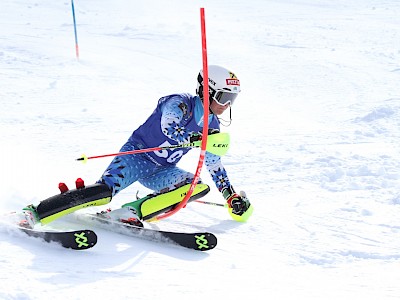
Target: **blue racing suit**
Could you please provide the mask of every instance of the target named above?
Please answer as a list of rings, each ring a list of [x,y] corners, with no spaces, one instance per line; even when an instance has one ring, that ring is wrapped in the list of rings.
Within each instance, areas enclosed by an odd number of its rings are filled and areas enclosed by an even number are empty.
[[[191,136],[202,132],[203,120],[203,104],[199,97],[188,94],[174,94],[160,98],[156,108],[147,120],[138,128],[132,134],[128,140],[121,148],[121,152],[147,148],[168,146],[189,143]],[[193,181],[193,174],[176,166],[179,161],[191,148],[185,147],[131,155],[118,156],[114,158],[98,182],[103,183],[110,187],[113,196],[136,181],[148,188],[158,193],[166,192],[187,183]],[[205,164],[219,191],[231,186],[226,171],[222,164],[219,156],[206,151]],[[215,115],[209,114],[209,128],[219,130],[219,121]]]

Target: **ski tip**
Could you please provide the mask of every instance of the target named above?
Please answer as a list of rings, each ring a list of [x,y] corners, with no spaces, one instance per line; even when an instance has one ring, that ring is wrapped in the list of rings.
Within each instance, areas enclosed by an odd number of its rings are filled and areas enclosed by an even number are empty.
[[[193,248],[194,249],[200,251],[207,251],[213,249],[217,246],[217,239],[215,235],[211,233],[206,232],[204,233],[199,233],[194,235],[195,239],[195,244]]]
[[[47,231],[32,229],[24,227],[18,226],[18,229],[22,231],[28,235],[32,237],[38,238],[50,243],[51,242],[59,243],[62,247],[74,250],[85,250],[94,247],[97,243],[97,236],[95,232],[87,229],[70,231]]]

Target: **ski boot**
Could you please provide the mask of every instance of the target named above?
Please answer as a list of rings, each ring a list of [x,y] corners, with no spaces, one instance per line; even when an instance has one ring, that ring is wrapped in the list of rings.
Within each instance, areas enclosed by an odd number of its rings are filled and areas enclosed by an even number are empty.
[[[25,219],[21,220],[21,222],[19,223],[19,227],[20,226],[27,228],[33,229],[36,224],[40,222],[39,216],[37,211],[37,207],[31,204],[22,209]]]
[[[137,215],[135,210],[131,207],[121,207],[123,208],[115,209],[116,210],[107,209],[106,211],[102,211],[99,213],[97,213],[97,216],[114,221],[120,222],[126,224],[132,225],[138,227],[144,227],[142,223]]]

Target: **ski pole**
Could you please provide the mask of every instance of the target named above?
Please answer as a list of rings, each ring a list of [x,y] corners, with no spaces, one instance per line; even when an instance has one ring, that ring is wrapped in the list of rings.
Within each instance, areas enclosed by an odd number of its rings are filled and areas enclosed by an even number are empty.
[[[177,145],[163,146],[143,149],[139,149],[130,151],[121,152],[109,154],[100,155],[87,157],[86,155],[81,155],[83,156],[75,160],[80,161],[86,162],[90,159],[100,158],[114,156],[130,155],[149,152],[166,150],[169,149],[173,149],[189,147],[201,147],[201,140],[185,144]],[[230,137],[228,133],[217,133],[209,136],[207,144],[207,151],[216,155],[221,156],[225,155],[229,148]]]
[[[193,201],[198,203],[210,205],[222,207],[228,207],[228,204],[224,204],[220,203],[211,202],[199,200],[197,200]]]
[[[86,155],[82,155],[82,157],[76,159],[77,161],[81,161],[85,162],[90,159],[100,158],[114,156],[130,155],[135,154],[150,152],[156,151],[160,151],[168,149],[172,149],[188,147],[199,147],[194,143],[187,143],[189,144],[185,144],[173,146],[156,147],[150,148],[140,149],[129,151],[115,153],[109,154],[100,155],[87,157]]]

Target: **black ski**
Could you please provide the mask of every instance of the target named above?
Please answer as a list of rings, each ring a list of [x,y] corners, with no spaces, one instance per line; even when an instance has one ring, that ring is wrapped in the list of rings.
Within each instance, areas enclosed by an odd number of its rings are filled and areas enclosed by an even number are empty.
[[[175,244],[187,248],[199,251],[207,251],[216,247],[217,243],[217,239],[214,234],[207,232],[198,232],[194,233],[178,232],[165,231],[154,229],[138,227],[107,219],[103,217],[91,214],[81,214],[77,216],[78,220],[86,222],[98,227],[111,231],[130,236],[137,237],[149,240],[162,242]]]
[[[18,229],[24,232],[28,235],[34,237],[39,238],[47,242],[54,242],[59,243],[62,247],[71,249],[76,250],[83,250],[91,248],[96,245],[97,241],[97,236],[95,232],[91,230],[62,231],[42,231],[18,226]]]
[[[97,236],[95,232],[91,230],[83,229],[85,230],[63,231],[58,231],[40,230],[35,228],[31,229],[26,223],[24,213],[11,212],[3,216],[4,218],[6,226],[10,226],[15,227],[19,230],[24,232],[28,235],[37,238],[41,239],[47,242],[54,242],[59,244],[63,247],[75,250],[83,250],[91,248],[96,245],[97,241]],[[26,224],[27,226],[23,226]]]

